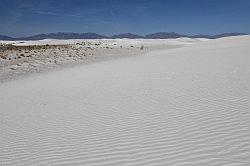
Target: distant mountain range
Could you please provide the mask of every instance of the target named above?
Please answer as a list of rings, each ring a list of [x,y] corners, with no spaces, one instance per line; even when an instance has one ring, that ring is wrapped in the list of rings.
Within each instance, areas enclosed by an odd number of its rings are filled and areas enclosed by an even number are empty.
[[[47,38],[54,39],[98,39],[105,38],[107,37],[94,33],[64,33],[60,32],[58,33],[42,34],[37,35],[28,37],[20,38],[16,38],[19,40],[36,40],[49,39]]]
[[[214,35],[202,35],[204,34],[196,35],[186,35],[180,34],[173,32],[159,32],[142,36],[134,34],[128,33],[120,34],[111,36],[111,37],[101,35],[94,33],[72,33],[60,32],[58,33],[41,34],[37,35],[28,37],[14,38],[8,36],[4,36],[0,35],[0,40],[33,40],[52,39],[110,39],[125,38],[134,39],[138,38],[155,39],[172,39],[184,37],[195,38],[203,38],[214,39],[218,38],[232,36],[247,35],[249,34],[243,33],[236,33],[238,32],[230,33],[226,33]]]
[[[134,34],[128,33],[123,33],[125,34],[120,34],[111,36],[110,38],[114,39],[123,38],[135,39],[138,38],[143,38],[145,37]]]

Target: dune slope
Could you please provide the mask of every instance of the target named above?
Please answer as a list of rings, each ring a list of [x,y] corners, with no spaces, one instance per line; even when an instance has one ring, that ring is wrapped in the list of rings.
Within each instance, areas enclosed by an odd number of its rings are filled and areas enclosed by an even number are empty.
[[[126,165],[225,165],[250,165],[250,36],[242,36],[210,40],[176,49],[154,51],[147,55],[107,61],[39,75],[0,84],[0,165],[105,165],[109,166]]]

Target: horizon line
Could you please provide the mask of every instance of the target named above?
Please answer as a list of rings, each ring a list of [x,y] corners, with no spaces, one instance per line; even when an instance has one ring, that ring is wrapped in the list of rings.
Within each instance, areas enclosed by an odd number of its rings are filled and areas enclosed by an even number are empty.
[[[213,36],[225,34],[233,34],[233,33],[245,35],[249,35],[249,33],[243,32],[226,32],[210,34],[206,33],[189,34],[183,33],[179,33],[172,31],[173,32],[167,31],[160,31],[148,33],[144,35],[140,35],[135,33],[128,32],[120,33],[109,35],[104,35],[100,33],[94,32],[75,32],[63,31],[65,32],[60,31],[58,32],[40,33],[39,33],[32,35],[18,37],[14,37],[10,35],[8,35],[0,34],[0,36],[3,36],[15,39],[23,38],[27,38],[36,36],[41,35],[59,34],[61,33],[64,34],[71,34],[69,33],[76,34],[95,34],[100,36],[107,37],[109,38],[114,36],[121,35],[129,34],[138,36],[143,37],[147,37],[145,36],[159,33],[167,33],[172,34],[170,33],[186,36],[192,37],[200,35],[207,36]]]

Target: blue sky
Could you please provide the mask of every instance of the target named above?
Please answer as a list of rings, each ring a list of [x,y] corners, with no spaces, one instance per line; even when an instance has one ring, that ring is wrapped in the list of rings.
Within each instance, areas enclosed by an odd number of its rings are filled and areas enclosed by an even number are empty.
[[[250,33],[250,0],[0,0],[0,34],[16,37],[33,35],[33,34],[57,32],[93,32],[105,35],[110,35],[127,32],[134,33],[141,35],[159,31],[174,32],[185,34],[214,34],[226,32],[241,32]]]

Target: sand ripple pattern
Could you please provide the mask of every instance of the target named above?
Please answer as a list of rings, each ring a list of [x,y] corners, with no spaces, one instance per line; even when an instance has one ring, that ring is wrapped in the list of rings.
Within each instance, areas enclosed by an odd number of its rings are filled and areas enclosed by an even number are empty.
[[[249,47],[245,47],[250,42],[249,38],[239,38],[228,40],[224,39],[205,42],[201,44],[169,51],[158,51],[144,56],[103,62],[50,73],[11,82],[0,84],[0,165],[70,165],[99,166],[172,165],[241,165],[250,165],[250,64]],[[225,44],[228,48],[224,49]]]

